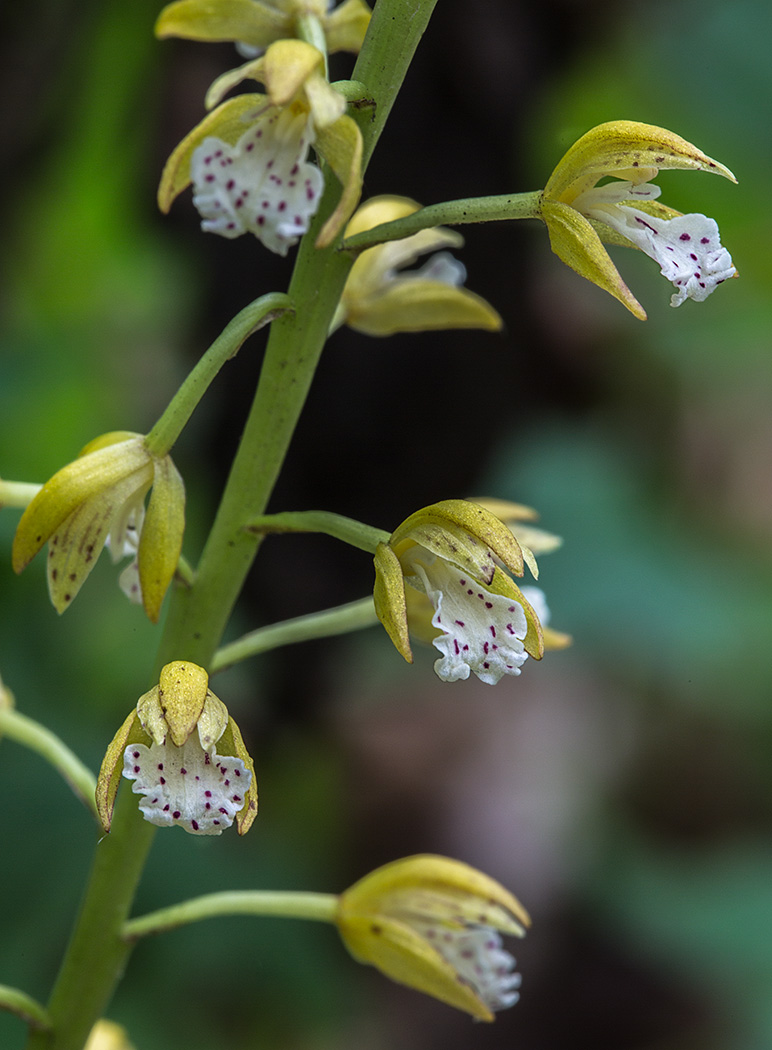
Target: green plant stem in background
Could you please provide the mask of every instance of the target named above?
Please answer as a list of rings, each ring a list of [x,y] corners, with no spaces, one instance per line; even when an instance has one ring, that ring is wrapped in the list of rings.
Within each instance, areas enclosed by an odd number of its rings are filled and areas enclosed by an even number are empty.
[[[0,738],[7,737],[35,752],[47,761],[62,775],[78,798],[82,801],[99,823],[94,795],[96,783],[94,775],[80,760],[52,731],[14,709],[0,709]]]
[[[256,395],[213,527],[201,558],[192,587],[174,591],[151,682],[156,682],[162,666],[173,659],[188,659],[207,666],[216,650],[261,538],[243,527],[263,513],[282,465],[326,339],[329,326],[353,260],[352,254],[339,252],[336,245],[321,251],[314,248],[315,237],[340,196],[340,186],[329,177],[318,214],[300,246],[289,293],[295,313],[285,313],[273,322]],[[131,792],[120,791],[110,834],[99,844],[86,895],[48,1006],[52,1027],[51,1033],[31,1032],[27,1050],[81,1050],[91,1026],[102,1015],[125,966],[129,947],[120,937],[156,829],[143,819]],[[376,111],[362,110],[355,114],[364,135],[364,164],[369,159],[437,0],[379,0],[353,77],[366,84],[376,102]]]
[[[279,647],[315,639],[343,634],[373,626],[378,622],[372,596],[368,594],[366,598],[259,628],[220,648],[216,651],[210,664],[210,673],[214,674],[253,656]]]
[[[37,1002],[25,993],[17,989],[4,985],[0,985],[0,1008],[15,1014],[32,1027],[43,1029],[49,1027],[50,1021],[44,1008]]]
[[[93,1024],[103,1015],[127,961],[130,947],[119,935],[128,915],[156,828],[144,820],[132,793],[119,793],[113,824],[121,830],[119,835],[109,834],[99,842],[82,907],[47,1009],[51,1031],[31,1031],[26,1050],[82,1050]]]
[[[0,508],[9,507],[25,509],[34,497],[41,489],[43,485],[32,483],[5,481],[0,478]]]
[[[240,311],[226,327],[189,374],[158,421],[147,435],[146,444],[152,454],[161,457],[168,453],[211,383],[226,362],[236,356],[246,339],[290,308],[290,298],[284,293],[270,293],[259,298]]]
[[[247,528],[256,533],[314,532],[328,535],[367,552],[374,554],[379,543],[388,542],[391,534],[348,517],[327,511],[302,511],[300,512],[286,512],[270,515],[265,515],[250,522]]]
[[[148,914],[131,920],[123,926],[122,935],[125,940],[130,941],[205,919],[230,915],[270,916],[328,922],[334,922],[338,903],[337,895],[310,892],[270,891],[230,891],[205,895]]]
[[[404,238],[427,228],[442,226],[508,220],[539,218],[539,202],[542,191],[531,191],[521,193],[496,196],[458,199],[427,206],[403,218],[379,225],[345,240],[342,248],[356,253],[385,242]]]

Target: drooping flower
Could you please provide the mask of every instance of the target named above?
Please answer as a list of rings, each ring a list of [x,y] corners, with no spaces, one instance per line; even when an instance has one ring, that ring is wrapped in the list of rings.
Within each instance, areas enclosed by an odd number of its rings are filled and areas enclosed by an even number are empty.
[[[374,557],[376,576],[374,595],[375,611],[401,655],[411,663],[410,630],[432,643],[442,656],[435,663],[435,671],[444,682],[466,679],[472,670],[483,683],[495,684],[505,675],[517,675],[528,655],[540,660],[544,651],[543,630],[534,608],[509,574],[524,575],[523,550],[508,527],[481,506],[464,500],[447,500],[430,506],[413,514],[395,530],[388,543],[379,543]],[[434,612],[430,627],[411,614],[410,588],[430,600]]]
[[[99,775],[96,793],[97,806],[105,831],[109,831],[115,799],[122,776],[133,782],[132,791],[144,797],[139,806],[146,820],[160,827],[179,826],[191,834],[218,835],[235,821],[240,835],[247,833],[257,813],[257,791],[253,762],[247,751],[240,732],[221,700],[209,690],[206,670],[190,662],[176,661],[163,666],[158,685],[142,696],[108,747]]]
[[[202,229],[233,239],[249,231],[272,251],[284,256],[306,231],[318,207],[324,183],[321,169],[307,160],[311,145],[326,161],[344,188],[339,203],[317,237],[317,246],[324,247],[334,240],[357,204],[361,189],[362,134],[354,121],[345,114],[346,100],[324,79],[322,53],[303,41],[281,40],[271,45],[263,56],[217,78],[207,94],[207,108],[217,107],[177,146],[165,166],[158,193],[160,210],[167,212],[176,196],[193,182],[194,203],[202,217]],[[264,82],[267,94],[249,93],[220,102],[225,94],[246,78]]]
[[[400,269],[413,263],[423,254],[450,247],[461,247],[464,239],[455,231],[440,227],[425,230],[400,240],[387,242],[362,252],[355,261],[346,282],[332,327],[344,324],[370,336],[386,336],[396,332],[462,328],[500,329],[503,323],[497,312],[481,297],[463,288],[466,272],[462,264],[446,251],[440,251],[418,270],[399,273]],[[346,236],[350,237],[379,225],[410,215],[421,207],[411,199],[394,196],[379,196],[368,201],[355,212],[346,228]]]
[[[51,601],[59,614],[68,608],[94,566],[107,540],[114,562],[122,558],[128,541],[136,547],[137,570],[142,602],[148,617],[156,623],[164,597],[179,561],[184,527],[184,484],[169,455],[157,457],[150,453],[143,435],[122,431],[105,434],[86,445],[77,459],[57,472],[31,501],[20,519],[13,545],[13,568],[20,573],[48,541],[48,584]],[[144,508],[145,496],[152,489],[147,513]]]
[[[531,920],[518,900],[497,882],[466,864],[440,856],[418,855],[387,864],[362,879],[340,896],[337,923],[345,944],[357,960],[372,965],[392,979],[434,997],[483,1021],[494,1021],[494,1012],[512,1006],[519,998],[520,975],[512,971],[516,960],[502,947],[501,934],[522,937]]]
[[[329,0],[216,0],[178,0],[163,9],[156,24],[156,35],[161,38],[178,37],[199,41],[233,41],[259,52],[278,40],[293,38],[297,35],[297,21],[308,14],[318,19],[325,37],[328,52],[346,51],[356,53],[360,50],[371,16],[370,7],[362,0],[346,0],[335,8]]]
[[[722,247],[716,222],[698,213],[684,215],[657,202],[661,189],[650,183],[660,170],[674,169],[712,171],[737,182],[730,170],[702,153],[698,148],[666,129],[631,121],[612,121],[591,129],[570,148],[551,175],[541,197],[541,217],[547,225],[553,250],[571,268],[618,299],[639,319],[647,318],[644,310],[620,276],[601,241],[637,247],[658,262],[662,273],[677,288],[670,305],[679,306],[687,297],[701,302],[720,284],[737,274],[728,251]],[[618,181],[598,185],[606,176]]]

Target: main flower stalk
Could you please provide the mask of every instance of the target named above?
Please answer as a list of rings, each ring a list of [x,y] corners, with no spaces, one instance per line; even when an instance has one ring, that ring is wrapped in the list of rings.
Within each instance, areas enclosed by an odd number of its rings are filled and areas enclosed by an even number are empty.
[[[340,190],[329,177],[317,217],[301,243],[289,292],[294,312],[274,320],[255,398],[210,536],[206,544],[192,588],[174,593],[151,680],[156,680],[163,666],[173,660],[191,660],[206,667],[213,656],[259,546],[260,537],[244,529],[250,520],[263,513],[286,455],[316,369],[353,257],[337,250],[337,243],[321,251],[313,246],[322,224],[332,211]],[[48,1007],[52,1031],[31,1033],[26,1050],[81,1050],[92,1025],[102,1015],[126,964],[130,946],[120,938],[156,830],[141,818],[134,798],[125,790],[117,805],[110,833],[100,842],[82,907]],[[366,84],[376,103],[374,118],[369,110],[357,116],[364,138],[363,169],[368,162],[437,1],[379,0],[353,77]]]

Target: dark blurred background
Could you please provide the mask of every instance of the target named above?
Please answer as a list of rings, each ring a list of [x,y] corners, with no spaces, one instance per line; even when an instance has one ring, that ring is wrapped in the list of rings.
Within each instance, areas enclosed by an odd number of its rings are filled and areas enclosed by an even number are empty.
[[[674,208],[714,215],[742,276],[704,303],[669,309],[670,288],[645,256],[615,248],[621,272],[650,314],[645,324],[557,262],[537,222],[465,228],[468,283],[504,315],[505,333],[432,333],[375,340],[341,329],[329,343],[272,509],[327,508],[390,529],[416,508],[445,497],[486,494],[532,504],[566,545],[540,564],[555,626],[574,634],[575,645],[496,687],[437,681],[428,649],[407,668],[380,630],[276,652],[215,678],[213,685],[238,718],[259,767],[261,817],[245,841],[159,834],[136,907],[138,912],[219,888],[341,889],[378,864],[423,850],[458,856],[506,883],[533,913],[534,929],[517,949],[523,1001],[487,1027],[353,964],[331,929],[293,922],[228,920],[178,931],[138,947],[109,1015],[127,1025],[138,1049],[385,1050],[767,1050],[772,1043],[772,552],[772,380],[768,179],[771,16],[766,0],[674,0],[635,7],[590,0],[441,0],[366,178],[365,194],[402,193],[423,202],[541,187],[562,153],[583,131],[607,119],[637,119],[671,128],[735,170],[740,186],[699,174],[662,173],[663,199]],[[155,185],[167,154],[201,116],[209,81],[239,60],[231,47],[152,39],[156,2],[37,0],[8,10],[1,63],[4,229],[0,383],[0,476],[41,482],[106,429],[148,430],[189,368],[235,312],[260,293],[286,288],[292,261],[270,255],[250,237],[230,242],[201,234],[187,193],[164,219],[154,208]],[[24,712],[51,725],[95,770],[113,733],[145,687],[157,633],[119,592],[107,557],[61,621],[47,604],[42,563],[14,578],[6,555],[0,564],[0,671]],[[0,745],[0,981],[47,997],[95,842],[89,818],[45,764],[7,740]],[[370,558],[319,536],[268,540],[229,634],[361,596],[373,586]],[[264,338],[258,335],[225,369],[174,450],[189,493],[185,554],[196,561],[256,382]],[[16,1050],[25,1042],[21,1022],[0,1015],[0,1047]],[[8,553],[18,513],[0,514],[1,545]],[[347,76],[352,63],[339,56],[332,75]]]

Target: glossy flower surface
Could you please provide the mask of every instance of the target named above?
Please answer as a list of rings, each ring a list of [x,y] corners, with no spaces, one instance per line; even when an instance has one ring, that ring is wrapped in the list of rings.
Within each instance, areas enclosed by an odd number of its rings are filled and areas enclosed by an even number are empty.
[[[343,324],[371,336],[384,336],[403,331],[473,328],[499,330],[502,325],[501,317],[484,299],[462,287],[466,274],[464,266],[446,251],[439,251],[419,270],[401,271],[426,253],[463,245],[463,238],[456,232],[442,227],[424,230],[398,241],[390,241],[364,251],[357,258],[349,274],[332,327]],[[410,215],[421,208],[415,201],[395,196],[379,196],[359,207],[347,226],[346,236],[351,237],[385,223]]]
[[[463,500],[447,500],[416,512],[396,529],[388,543],[379,543],[375,556],[376,579],[374,598],[376,612],[399,652],[409,661],[413,660],[409,639],[410,627],[416,628],[416,616],[410,616],[410,589],[427,597],[433,608],[432,631],[424,633],[419,626],[418,636],[431,641],[442,657],[435,662],[435,671],[444,682],[466,679],[473,670],[481,681],[494,685],[505,675],[517,675],[528,654],[539,660],[544,652],[543,631],[535,610],[509,574],[522,575],[524,570],[523,551],[511,531],[496,517],[479,505]]]
[[[105,830],[109,830],[115,800],[121,776],[133,782],[132,791],[144,797],[139,805],[146,820],[160,827],[179,826],[191,834],[218,835],[235,821],[240,835],[247,832],[257,812],[257,793],[253,762],[245,747],[241,734],[222,701],[208,688],[208,676],[202,667],[178,660],[163,667],[158,685],[142,696],[109,746],[98,777],[96,804]]]
[[[48,583],[51,600],[58,613],[62,613],[76,596],[108,540],[113,560],[123,558],[127,545],[136,550],[137,570],[142,602],[149,618],[155,622],[179,560],[184,529],[185,486],[169,455],[155,458],[146,447],[144,435],[114,431],[94,440],[82,450],[78,458],[55,474],[32,500],[19,521],[13,547],[13,568],[20,573],[48,541]],[[145,496],[152,489],[147,512],[144,506]]]
[[[373,965],[392,979],[434,997],[483,1021],[493,1021],[495,1012],[513,1005],[519,997],[520,976],[512,971],[516,960],[502,947],[501,934],[522,937],[531,921],[519,901],[497,882],[466,864],[440,856],[420,855],[390,863],[369,874],[340,896],[337,922],[344,942],[357,960]]]
[[[720,284],[737,274],[729,254],[722,246],[715,221],[697,213],[684,215],[659,203],[660,188],[650,184],[660,170],[673,169],[711,171],[737,182],[730,170],[701,152],[697,147],[664,128],[630,121],[612,121],[591,129],[570,148],[551,175],[541,197],[541,216],[547,225],[553,250],[571,268],[618,299],[639,319],[647,318],[644,310],[620,276],[601,241],[637,247],[660,264],[660,271],[676,288],[670,304],[678,307],[687,297],[701,302]],[[617,180],[598,185],[606,176]]]
[[[344,188],[338,205],[320,232],[317,243],[322,248],[333,241],[357,204],[361,188],[362,136],[355,122],[345,114],[346,100],[330,86],[323,74],[323,57],[317,49],[301,41],[282,40],[270,46],[264,55],[217,79],[207,93],[207,108],[216,107],[177,147],[166,164],[159,189],[159,206],[166,212],[177,195],[192,182],[194,203],[202,217],[202,229],[232,239],[249,231],[274,253],[284,255],[308,229],[325,185],[321,169],[307,159],[311,145],[326,160]],[[246,78],[264,82],[267,94],[245,94],[220,102],[225,94]]]

